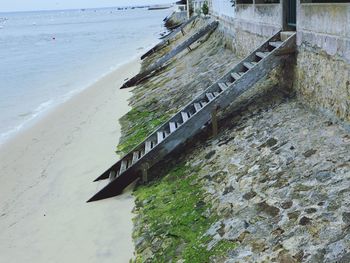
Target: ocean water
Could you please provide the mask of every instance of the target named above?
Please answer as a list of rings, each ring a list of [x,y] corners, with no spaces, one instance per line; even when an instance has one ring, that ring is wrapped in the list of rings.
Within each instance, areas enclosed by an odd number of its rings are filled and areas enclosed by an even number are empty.
[[[90,85],[103,76],[130,60],[143,53],[158,41],[159,33],[164,30],[162,20],[169,14],[171,10],[157,10],[151,11],[144,9],[117,10],[116,8],[100,9],[7,13],[0,13],[0,144],[34,121],[54,107]]]

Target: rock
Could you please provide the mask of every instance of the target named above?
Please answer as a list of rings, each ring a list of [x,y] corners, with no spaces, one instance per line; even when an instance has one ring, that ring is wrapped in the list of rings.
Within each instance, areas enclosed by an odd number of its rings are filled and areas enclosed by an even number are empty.
[[[317,151],[313,149],[309,149],[311,150],[307,150],[307,151],[303,153],[304,157],[306,158],[310,157],[316,153]]]
[[[315,213],[317,210],[316,208],[308,208],[304,210],[306,211],[305,212],[309,214]]]
[[[296,220],[299,216],[300,215],[300,211],[293,211],[295,212],[291,212],[287,214],[289,219],[292,220]]]
[[[135,248],[138,252],[142,252],[147,246],[148,245],[146,240],[145,236],[143,236],[139,237],[139,238],[135,240]]]
[[[249,200],[255,197],[256,196],[256,192],[255,192],[252,190],[246,193],[242,196],[245,200]]]
[[[195,208],[198,209],[203,209],[201,208],[205,207],[205,205],[206,205],[204,201],[199,201],[198,203],[197,201]]]
[[[220,236],[220,237],[224,236],[225,232],[225,225],[222,221],[221,224],[220,228],[217,230],[217,232]]]
[[[345,256],[346,253],[347,255],[347,250],[349,249],[348,245],[342,240],[339,240],[339,241],[329,244],[326,250],[325,258],[326,262],[332,261],[338,259],[336,258],[341,258]]]
[[[297,263],[297,261],[290,255],[283,251],[283,252],[280,253],[277,260],[280,263]]]
[[[339,258],[335,260],[335,262],[340,263],[349,263],[350,261],[350,252],[347,253]]]
[[[205,159],[207,159],[207,160],[211,158],[215,155],[216,151],[214,150],[211,151],[205,155]]]
[[[347,224],[350,224],[350,212],[343,212],[342,215],[342,221]]]
[[[323,183],[327,181],[332,178],[333,175],[332,172],[325,170],[324,171],[320,171],[316,172],[316,179],[321,182]]]
[[[227,187],[226,187],[223,192],[223,195],[225,195],[234,191],[234,188],[231,186]]]
[[[271,147],[277,144],[278,141],[274,138],[271,138],[266,141],[266,146]]]
[[[309,225],[311,223],[311,219],[307,217],[303,216],[299,221],[299,224],[305,226],[305,225]]]
[[[268,215],[274,217],[278,215],[280,211],[277,207],[272,206],[266,203],[266,201],[262,202],[257,204],[257,209],[262,212],[263,212]]]
[[[281,204],[281,207],[284,209],[288,209],[292,207],[293,203],[293,201],[289,200],[284,202]]]

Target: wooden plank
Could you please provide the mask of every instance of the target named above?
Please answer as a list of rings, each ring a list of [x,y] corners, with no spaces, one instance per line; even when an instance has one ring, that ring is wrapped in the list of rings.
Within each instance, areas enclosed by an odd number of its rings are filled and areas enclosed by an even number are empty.
[[[256,55],[261,58],[263,59],[269,55],[269,52],[256,52]]]
[[[218,85],[221,90],[224,91],[228,88],[226,84],[224,83],[219,82]]]
[[[176,129],[176,123],[174,122],[170,122],[169,125],[170,133],[174,132]]]
[[[116,172],[114,171],[110,171],[109,179],[112,180],[114,180],[116,176]]]
[[[214,99],[214,95],[211,93],[206,93],[206,96],[210,102],[211,101]]]
[[[188,113],[186,112],[181,112],[181,116],[184,124],[189,118]]]
[[[158,131],[157,134],[157,141],[158,143],[162,142],[164,138],[164,134],[163,131]]]
[[[283,42],[281,41],[273,41],[269,42],[269,45],[273,47],[277,48],[282,45]]]
[[[133,153],[132,164],[136,163],[138,161],[140,154],[140,152],[138,151],[134,151]]]
[[[127,159],[123,159],[121,163],[120,172],[120,174],[124,172],[127,168]]]
[[[218,133],[218,125],[217,112],[218,108],[217,105],[214,105],[211,113],[211,117],[212,127],[213,137],[216,137]]]
[[[233,73],[231,73],[231,75],[234,80],[238,80],[241,76],[241,75],[235,72]]]
[[[168,53],[167,54],[163,56],[151,65],[141,72],[126,82],[125,82],[121,88],[122,89],[134,86],[142,80],[146,79],[147,78],[158,69],[162,67],[165,63],[188,47],[202,37],[212,31],[216,29],[218,22],[214,21],[209,24],[203,27],[190,37],[177,46]]]
[[[145,144],[145,153],[148,153],[152,148],[152,141],[146,141]]]
[[[255,66],[255,64],[250,62],[244,62],[243,64],[246,68],[250,70],[251,69]]]
[[[197,17],[198,16],[194,16],[192,17],[182,24],[181,25],[181,26],[177,28],[166,36],[164,37],[162,41],[153,47],[151,49],[141,56],[141,58],[142,60],[155,52],[160,50],[169,44],[169,42],[177,36],[177,34],[181,32],[186,26],[194,21]]]
[[[202,106],[201,107],[200,103],[194,103],[194,107],[197,113],[199,110],[201,110]]]

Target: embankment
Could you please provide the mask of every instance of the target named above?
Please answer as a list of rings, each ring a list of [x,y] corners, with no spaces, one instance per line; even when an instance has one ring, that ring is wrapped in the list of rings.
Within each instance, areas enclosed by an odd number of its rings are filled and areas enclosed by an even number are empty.
[[[349,257],[349,234],[350,213],[348,209],[350,178],[350,136],[342,126],[303,106],[284,88],[279,68],[257,84],[253,90],[229,108],[220,111],[219,134],[213,139],[209,126],[189,142],[150,170],[151,181],[144,185],[138,185],[134,193],[136,201],[133,235],[137,262],[311,262],[336,261],[345,262]],[[154,76],[135,88],[130,103],[132,110],[121,119],[122,135],[118,150],[125,153],[139,143],[160,124],[190,101],[240,60],[228,47],[227,37],[217,30],[194,49],[181,53]],[[179,37],[166,48],[154,54],[143,62],[143,68],[163,55],[180,42],[183,37]],[[206,20],[199,20],[195,26],[190,25],[185,31],[190,33],[199,28]]]

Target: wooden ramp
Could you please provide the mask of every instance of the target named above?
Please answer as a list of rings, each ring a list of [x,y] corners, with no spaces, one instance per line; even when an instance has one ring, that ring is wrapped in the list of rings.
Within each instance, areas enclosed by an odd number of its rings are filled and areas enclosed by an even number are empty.
[[[187,48],[196,41],[210,32],[216,29],[218,22],[214,21],[203,27],[194,34],[177,46],[168,53],[159,59],[144,70],[126,82],[125,82],[121,88],[122,89],[134,86],[135,85],[141,81],[151,76],[151,73],[155,72],[160,68],[168,61],[175,56]]]
[[[123,189],[139,177],[142,170],[152,166],[158,162],[177,147],[192,137],[201,130],[203,126],[211,120],[211,112],[217,105],[221,108],[226,108],[243,93],[248,90],[258,81],[276,67],[283,64],[287,56],[295,51],[295,33],[282,41],[279,32],[249,55],[215,83],[209,87],[200,95],[159,128],[144,141],[103,173],[95,181],[109,178],[108,184],[101,190],[91,198],[88,202],[95,201],[115,196],[121,193]]]
[[[141,56],[141,60],[149,56],[166,46],[172,39],[176,37],[177,34],[181,32],[184,34],[184,31],[183,31],[186,26],[191,23],[194,22],[197,17],[198,16],[193,16],[170,33],[164,37],[163,37],[161,42],[156,45],[144,54]]]

